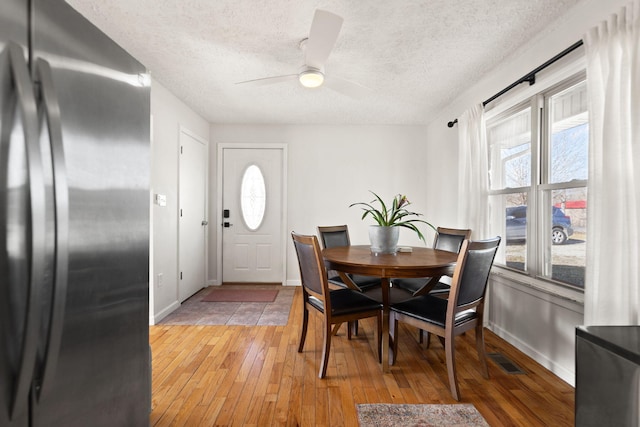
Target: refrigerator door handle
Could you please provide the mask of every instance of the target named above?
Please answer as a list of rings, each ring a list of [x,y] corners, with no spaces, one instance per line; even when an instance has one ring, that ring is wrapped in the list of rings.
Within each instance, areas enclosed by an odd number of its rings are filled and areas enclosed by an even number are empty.
[[[10,41],[6,46],[10,72],[14,85],[19,112],[22,118],[27,167],[30,220],[30,229],[27,233],[27,245],[30,251],[28,288],[22,341],[20,362],[16,374],[9,416],[13,419],[26,411],[32,380],[33,369],[36,358],[40,323],[40,300],[42,283],[45,272],[45,234],[46,230],[44,174],[38,136],[37,106],[31,80],[22,47]]]
[[[40,58],[36,60],[35,79],[40,82],[41,102],[41,108],[40,113],[45,117],[50,142],[53,177],[54,207],[55,224],[54,281],[52,296],[52,305],[44,360],[36,387],[36,395],[38,399],[49,390],[54,380],[58,359],[64,320],[66,301],[68,270],[69,202],[67,176],[65,161],[59,104],[53,83],[51,68],[47,61]]]

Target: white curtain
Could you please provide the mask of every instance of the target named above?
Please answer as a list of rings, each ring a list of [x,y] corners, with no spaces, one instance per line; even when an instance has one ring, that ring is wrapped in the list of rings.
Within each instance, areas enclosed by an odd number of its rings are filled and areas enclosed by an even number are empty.
[[[588,218],[587,237],[588,242],[585,293],[585,325],[640,325],[640,138],[640,0],[635,0],[619,12],[589,31],[584,38],[586,51],[590,125]]]
[[[488,177],[488,154],[486,138],[486,129],[484,115],[484,108],[483,104],[478,104],[461,115],[458,120],[459,142],[459,158],[458,175],[459,181],[458,204],[458,223],[461,228],[469,228],[473,231],[471,238],[475,240],[488,238],[489,226]]]

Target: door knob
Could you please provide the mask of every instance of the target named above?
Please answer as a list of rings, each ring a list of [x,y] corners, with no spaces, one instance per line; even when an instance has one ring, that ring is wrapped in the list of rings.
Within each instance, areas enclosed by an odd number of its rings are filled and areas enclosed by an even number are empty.
[[[227,228],[233,225],[234,224],[232,224],[228,222],[224,222],[223,225],[226,229]]]
[[[203,226],[204,226],[208,225],[208,221],[204,220],[203,220],[201,224]]]

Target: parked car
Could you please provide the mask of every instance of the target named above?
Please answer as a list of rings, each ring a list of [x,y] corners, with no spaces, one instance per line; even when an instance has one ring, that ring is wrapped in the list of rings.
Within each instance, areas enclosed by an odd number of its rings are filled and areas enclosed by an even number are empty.
[[[506,208],[506,237],[507,241],[526,240],[526,225],[527,205],[511,207]],[[564,213],[560,208],[553,207],[552,224],[552,244],[564,244],[573,233],[571,225],[571,218]]]

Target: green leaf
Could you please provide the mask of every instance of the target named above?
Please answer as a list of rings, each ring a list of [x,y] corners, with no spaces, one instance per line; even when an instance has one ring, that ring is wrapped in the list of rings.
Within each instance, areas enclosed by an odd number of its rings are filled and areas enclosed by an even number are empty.
[[[422,216],[422,214],[414,212],[408,211],[405,207],[411,204],[407,198],[399,193],[394,197],[389,209],[380,196],[373,191],[369,190],[376,198],[368,203],[361,202],[353,203],[349,207],[360,206],[363,211],[361,219],[363,220],[369,215],[373,218],[376,223],[381,226],[398,226],[410,229],[416,233],[421,240],[425,241],[424,236],[415,223],[423,223],[430,227],[437,232],[436,228],[428,222],[418,218],[408,219],[409,216]],[[377,202],[380,206],[379,210],[372,205]]]

